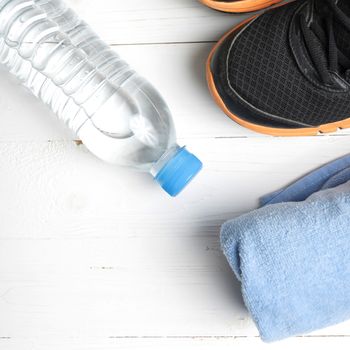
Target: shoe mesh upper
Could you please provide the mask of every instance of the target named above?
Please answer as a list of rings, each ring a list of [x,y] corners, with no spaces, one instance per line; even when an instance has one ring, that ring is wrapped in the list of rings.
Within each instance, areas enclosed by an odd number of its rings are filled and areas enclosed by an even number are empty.
[[[350,92],[333,92],[327,91],[310,82],[301,72],[290,49],[288,36],[289,28],[293,14],[301,2],[299,1],[272,10],[260,16],[250,25],[245,29],[231,46],[232,40],[227,40],[223,49],[223,54],[220,58],[220,81],[227,94],[234,96],[232,88],[247,102],[263,112],[302,123],[315,126],[338,121],[343,119],[350,118]],[[350,43],[350,34],[345,40]]]

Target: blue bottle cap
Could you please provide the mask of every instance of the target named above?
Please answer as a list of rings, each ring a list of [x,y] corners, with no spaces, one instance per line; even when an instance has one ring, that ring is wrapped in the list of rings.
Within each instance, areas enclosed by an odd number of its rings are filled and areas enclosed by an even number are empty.
[[[177,196],[191,181],[195,176],[199,173],[203,166],[202,162],[195,156],[186,150],[185,146],[184,148],[179,149],[179,150],[164,166],[159,172],[156,176],[155,179],[168,194],[173,197]]]

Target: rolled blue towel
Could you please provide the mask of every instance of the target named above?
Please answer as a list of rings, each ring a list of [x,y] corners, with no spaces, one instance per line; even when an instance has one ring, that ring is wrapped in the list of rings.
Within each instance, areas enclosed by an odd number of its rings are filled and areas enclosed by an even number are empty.
[[[241,282],[244,301],[255,322],[264,341],[269,342],[280,340],[295,335],[303,334],[350,319],[350,181],[350,166],[330,172],[328,177],[324,177],[320,186],[314,186],[319,190],[303,201],[296,201],[302,197],[302,193],[309,193],[308,188],[303,186],[303,179],[288,187],[288,191],[275,193],[271,198],[276,199],[279,195],[281,200],[295,200],[291,202],[285,202],[269,205],[230,221],[223,225],[221,232],[221,241],[223,250],[236,276]],[[315,181],[318,173],[323,174],[326,169],[322,168],[304,178],[308,183],[311,175]],[[344,184],[334,188],[324,189],[340,183]]]

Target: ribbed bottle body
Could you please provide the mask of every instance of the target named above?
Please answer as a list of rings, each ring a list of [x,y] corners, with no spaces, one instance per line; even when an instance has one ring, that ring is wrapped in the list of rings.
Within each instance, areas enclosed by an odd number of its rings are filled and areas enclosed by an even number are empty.
[[[85,145],[101,159],[116,164],[129,166],[149,172],[161,157],[177,147],[175,132],[169,109],[162,98],[149,82],[139,75],[93,32],[90,27],[60,0],[0,0],[0,62],[28,88],[31,92],[49,106],[58,117],[81,138]]]

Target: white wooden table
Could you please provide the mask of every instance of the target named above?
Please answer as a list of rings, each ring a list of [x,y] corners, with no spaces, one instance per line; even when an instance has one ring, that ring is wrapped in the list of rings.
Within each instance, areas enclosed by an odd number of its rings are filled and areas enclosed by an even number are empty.
[[[215,40],[242,18],[209,10],[193,0],[69,0],[70,4],[125,58],[160,89],[173,111],[181,144],[186,144],[205,162],[205,171],[178,199],[170,199],[155,185],[150,177],[104,164],[86,151],[49,111],[25,91],[4,71],[0,72],[0,324],[0,350],[26,350],[195,349],[302,349],[320,346],[348,349],[350,345],[350,322],[306,336],[271,345],[262,344],[241,299],[239,286],[220,251],[218,236],[220,225],[226,220],[256,207],[259,197],[288,183],[315,167],[349,152],[350,131],[310,138],[274,138],[252,133],[238,126],[223,115],[212,101],[207,90],[204,74],[204,62]]]

